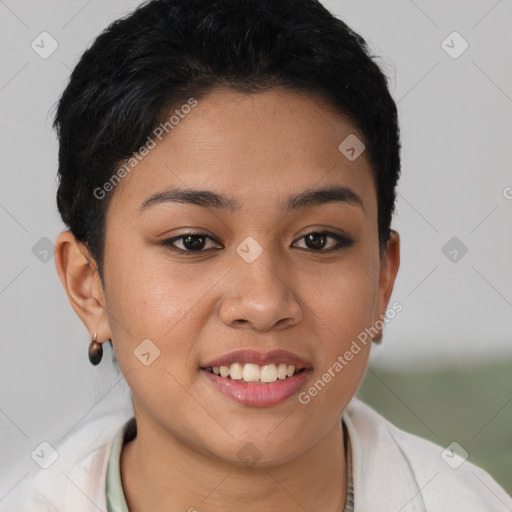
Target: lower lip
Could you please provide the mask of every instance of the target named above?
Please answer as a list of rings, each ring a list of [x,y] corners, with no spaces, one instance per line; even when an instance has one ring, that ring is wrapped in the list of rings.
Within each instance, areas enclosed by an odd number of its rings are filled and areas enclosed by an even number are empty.
[[[235,401],[244,405],[258,407],[269,406],[278,404],[286,400],[300,389],[309,374],[310,370],[304,370],[294,376],[271,383],[264,383],[260,384],[252,383],[248,383],[219,376],[212,373],[207,370],[201,370],[205,376],[215,387],[219,391]]]

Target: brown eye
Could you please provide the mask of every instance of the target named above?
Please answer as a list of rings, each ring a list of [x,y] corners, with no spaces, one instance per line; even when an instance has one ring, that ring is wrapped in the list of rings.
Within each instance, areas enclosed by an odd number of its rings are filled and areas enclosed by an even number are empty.
[[[204,248],[206,241],[206,237],[198,235],[194,235],[192,236],[188,235],[183,237],[183,245],[186,250],[190,250],[192,251],[197,250],[201,250]]]
[[[168,246],[172,250],[179,252],[204,252],[206,246],[206,251],[207,250],[213,247],[207,247],[208,241],[216,243],[214,239],[203,233],[185,233],[185,234],[162,241],[162,245]],[[177,244],[181,244],[180,248]]]
[[[316,250],[323,249],[327,241],[326,235],[322,233],[312,233],[305,236],[305,242],[308,248]]]
[[[326,252],[351,246],[354,242],[354,240],[338,234],[326,231],[320,232],[315,231],[307,234],[298,240],[305,240],[305,247],[300,247],[317,252]]]

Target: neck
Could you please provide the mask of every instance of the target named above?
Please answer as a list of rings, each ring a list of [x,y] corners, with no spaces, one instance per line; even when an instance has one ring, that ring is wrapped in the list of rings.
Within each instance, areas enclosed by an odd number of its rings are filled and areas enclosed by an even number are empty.
[[[208,457],[178,442],[168,434],[153,430],[143,422],[137,420],[137,437],[126,445],[122,451],[120,464],[124,492],[130,512],[139,512],[150,510],[158,512],[222,510],[226,512],[243,510],[249,512],[288,510],[292,511],[317,510],[336,512],[343,510],[346,496],[346,461],[341,421],[337,421],[320,440],[297,458],[285,464],[268,468],[240,467],[224,461]]]

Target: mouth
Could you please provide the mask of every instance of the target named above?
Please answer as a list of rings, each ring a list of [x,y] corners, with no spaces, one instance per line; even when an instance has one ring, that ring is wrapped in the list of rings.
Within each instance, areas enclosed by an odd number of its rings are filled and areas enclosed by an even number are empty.
[[[312,365],[303,359],[287,351],[281,350],[275,350],[264,354],[253,350],[240,350],[231,353],[202,365],[200,369],[210,383],[221,393],[242,404],[252,406],[264,406],[275,405],[284,401],[300,389],[308,375],[312,370]]]

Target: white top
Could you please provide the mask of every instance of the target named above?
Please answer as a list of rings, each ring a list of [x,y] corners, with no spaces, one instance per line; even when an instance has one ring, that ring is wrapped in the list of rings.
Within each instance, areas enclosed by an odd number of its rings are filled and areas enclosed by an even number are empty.
[[[402,431],[354,397],[343,413],[342,420],[347,427],[351,448],[355,512],[388,511],[399,512],[512,512],[512,498],[484,471],[454,454],[428,441]],[[57,449],[59,457],[48,469],[40,470],[13,489],[0,503],[0,512],[107,512],[106,495],[106,479],[108,463],[114,440],[129,418],[125,415],[108,415],[85,425],[67,438]]]

